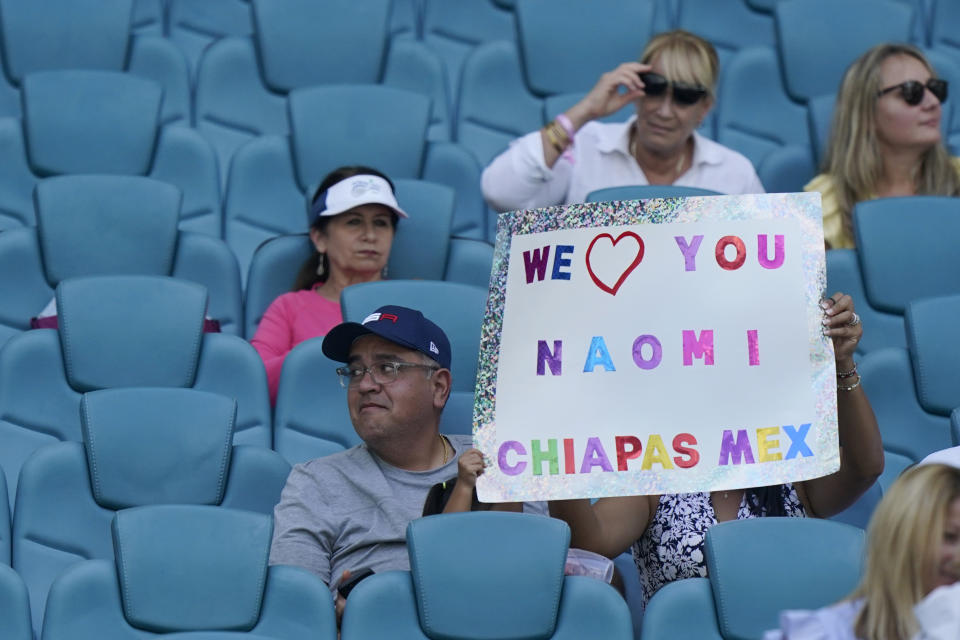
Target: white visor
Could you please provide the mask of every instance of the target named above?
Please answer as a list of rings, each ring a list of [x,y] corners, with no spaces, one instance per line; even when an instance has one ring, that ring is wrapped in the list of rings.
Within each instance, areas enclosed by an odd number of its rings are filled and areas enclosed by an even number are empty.
[[[409,217],[399,206],[389,183],[384,179],[378,176],[367,174],[362,174],[347,178],[335,184],[321,194],[311,208],[312,218],[338,215],[358,206],[368,204],[381,204],[396,212],[399,216],[405,218]]]

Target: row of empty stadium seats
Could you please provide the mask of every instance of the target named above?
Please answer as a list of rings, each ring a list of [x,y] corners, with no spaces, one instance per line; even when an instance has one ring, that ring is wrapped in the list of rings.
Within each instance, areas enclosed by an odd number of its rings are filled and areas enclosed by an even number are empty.
[[[36,210],[36,226],[13,228],[0,235],[0,344],[29,327],[30,318],[37,316],[51,300],[57,283],[68,278],[93,275],[134,274],[172,276],[204,284],[211,296],[207,316],[217,320],[224,332],[252,337],[263,313],[272,300],[289,289],[301,264],[315,250],[304,233],[279,237],[257,249],[257,245],[268,237],[238,220],[232,227],[233,247],[214,237],[182,230],[182,192],[169,184],[146,177],[98,175],[74,175],[51,178],[37,182],[31,208]],[[399,225],[388,266],[390,277],[400,279],[450,280],[486,287],[492,261],[492,246],[482,241],[451,237],[454,193],[449,187],[416,180],[396,180],[398,198],[402,206],[414,215]],[[307,227],[306,205],[301,201],[298,205],[291,202],[291,216],[298,215],[301,228]],[[241,285],[241,274],[235,254],[250,268],[245,299]]]
[[[111,637],[116,633],[209,631],[222,629],[274,638],[336,638],[330,594],[318,578],[299,568],[265,566],[272,528],[269,515],[230,508],[163,502],[108,513],[98,534],[103,548],[85,559],[75,557],[50,576],[46,601],[27,598],[32,575],[0,565],[0,631],[7,640],[29,640],[31,611],[42,623],[44,639]],[[604,638],[633,638],[627,605],[612,588],[590,577],[562,577],[570,533],[563,522],[532,515],[485,512],[436,516],[411,522],[407,535],[411,569],[374,575],[356,587],[346,608],[341,638],[497,637],[584,638],[601,632]],[[841,599],[854,588],[862,572],[864,530],[838,523],[813,519],[767,518],[724,522],[708,530],[705,549],[709,576],[667,584],[649,603],[642,624],[644,640],[688,637],[701,639],[758,638],[764,630],[776,627],[780,610],[821,607]],[[769,571],[769,557],[778,557],[778,571]],[[756,551],[747,562],[742,551],[745,545]]]

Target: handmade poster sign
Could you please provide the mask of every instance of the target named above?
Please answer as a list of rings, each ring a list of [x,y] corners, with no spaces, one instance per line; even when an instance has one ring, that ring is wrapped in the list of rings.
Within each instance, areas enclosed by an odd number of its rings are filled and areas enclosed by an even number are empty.
[[[831,342],[822,333],[821,299],[826,275],[819,193],[700,197],[573,205],[501,214],[490,290],[483,330],[475,412],[475,441],[488,463],[478,483],[479,499],[491,502],[718,490],[768,485],[823,476],[839,469],[834,361]]]

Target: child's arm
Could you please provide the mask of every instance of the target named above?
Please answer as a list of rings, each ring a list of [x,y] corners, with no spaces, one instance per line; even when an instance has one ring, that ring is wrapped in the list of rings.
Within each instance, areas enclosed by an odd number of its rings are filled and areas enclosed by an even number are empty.
[[[458,463],[458,475],[457,482],[444,509],[444,513],[466,512],[472,510],[474,492],[477,478],[483,471],[484,464],[482,455],[479,450],[471,448],[460,456]]]

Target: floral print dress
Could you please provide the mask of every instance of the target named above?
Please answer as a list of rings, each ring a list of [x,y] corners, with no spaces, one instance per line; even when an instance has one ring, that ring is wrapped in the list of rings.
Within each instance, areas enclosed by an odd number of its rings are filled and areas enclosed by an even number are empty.
[[[661,587],[672,581],[692,577],[707,577],[704,549],[706,531],[717,522],[709,493],[662,494],[654,518],[642,536],[632,547],[632,554],[639,571],[644,606]],[[793,485],[789,483],[780,486],[786,517],[806,517],[806,513]],[[749,502],[745,491],[737,512],[737,520],[766,516],[766,510],[754,499]]]

